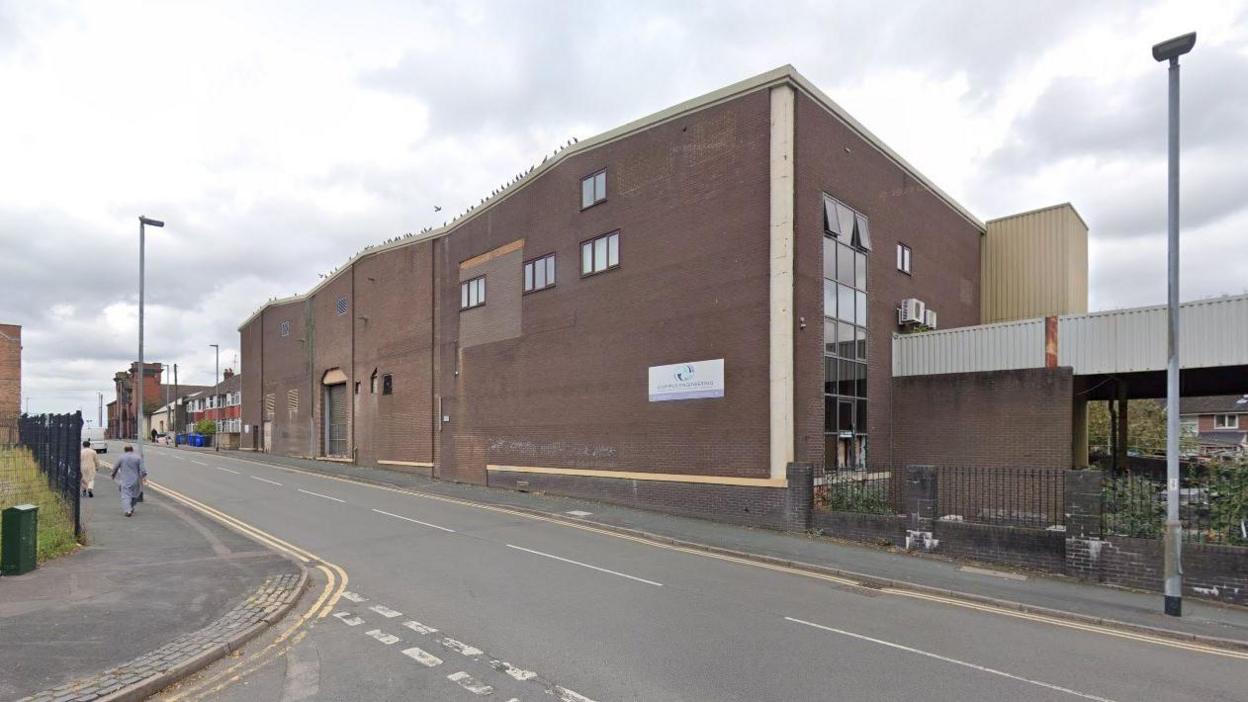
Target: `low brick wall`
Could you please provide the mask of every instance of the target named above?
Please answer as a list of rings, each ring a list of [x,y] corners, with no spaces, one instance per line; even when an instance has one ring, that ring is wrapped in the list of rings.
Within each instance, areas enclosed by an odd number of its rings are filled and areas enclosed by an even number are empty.
[[[812,528],[822,531],[825,535],[842,539],[878,545],[886,544],[903,545],[905,541],[905,528],[906,518],[902,515],[888,515],[818,510],[812,512]]]
[[[788,487],[758,487],[557,475],[551,474],[490,471],[489,486],[586,498],[679,515],[783,530],[804,531],[809,528],[812,497],[811,467],[807,464],[789,464]]]
[[[937,521],[934,528],[934,538],[939,542],[933,552],[951,557],[1059,573],[1064,572],[1066,556],[1066,541],[1064,532],[1046,530],[950,521]]]
[[[1069,575],[1093,581],[1159,592],[1163,591],[1163,540],[1112,536],[1104,539],[1071,538],[1066,540],[1066,571]],[[1182,550],[1184,594],[1248,606],[1248,548],[1209,544],[1185,543]]]

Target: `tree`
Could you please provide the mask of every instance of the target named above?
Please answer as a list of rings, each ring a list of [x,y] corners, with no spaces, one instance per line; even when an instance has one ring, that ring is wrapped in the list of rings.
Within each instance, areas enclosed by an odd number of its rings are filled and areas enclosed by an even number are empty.
[[[195,425],[195,432],[201,434],[210,435],[214,435],[216,430],[216,424],[214,420],[205,419],[198,421]]]
[[[1164,455],[1166,450],[1166,412],[1163,404],[1154,399],[1130,401],[1128,411],[1128,448],[1145,455]],[[1110,436],[1111,423],[1107,401],[1090,401],[1088,409],[1088,430],[1089,444],[1094,447],[1104,447],[1107,451],[1112,442]],[[1191,431],[1180,431],[1180,453],[1193,452],[1196,448],[1196,437]]]

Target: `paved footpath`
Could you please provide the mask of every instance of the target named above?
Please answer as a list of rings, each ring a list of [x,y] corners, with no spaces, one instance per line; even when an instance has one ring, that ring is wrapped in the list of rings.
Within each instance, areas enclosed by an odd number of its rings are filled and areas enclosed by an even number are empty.
[[[278,539],[301,551],[317,569],[335,570],[343,590],[322,590],[325,606],[299,607],[308,621],[282,642],[257,642],[160,695],[167,702],[325,699],[512,700],[956,700],[1243,700],[1248,654],[918,595],[912,592],[714,554],[598,528],[587,522],[632,519],[631,527],[658,532],[662,516],[583,502],[424,481],[398,488],[345,480],[305,463],[258,460],[246,453],[157,450],[152,451],[153,480],[173,499]],[[835,547],[866,564],[875,552],[803,537],[685,520],[689,529],[704,529],[739,548],[777,537],[794,549]],[[965,571],[938,561],[888,555],[902,564],[935,564],[955,576],[1011,585],[1019,581]],[[355,477],[408,478],[349,466],[334,466]],[[1054,581],[1097,597],[1110,590]]]
[[[82,684],[82,690],[120,689],[206,648],[200,644],[226,641],[241,622],[251,623],[274,611],[272,598],[293,596],[302,570],[287,558],[149,490],[131,518],[122,517],[116,488],[104,472],[96,481],[96,498],[82,500],[88,544],[77,552],[45,564],[26,576],[0,577],[0,699],[11,700],[72,683],[92,680],[112,668],[117,674],[100,685]],[[192,635],[202,631],[203,640]]]

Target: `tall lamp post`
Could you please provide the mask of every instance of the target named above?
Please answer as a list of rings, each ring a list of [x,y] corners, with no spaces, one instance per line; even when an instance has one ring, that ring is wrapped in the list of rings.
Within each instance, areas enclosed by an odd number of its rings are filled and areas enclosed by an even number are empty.
[[[139,216],[140,225],[139,286],[138,345],[138,370],[136,400],[137,411],[135,417],[136,437],[140,459],[142,459],[144,442],[141,427],[143,396],[144,360],[143,356],[144,336],[144,306],[145,254],[145,226],[164,227],[164,221],[152,219],[145,216]]]
[[[214,376],[214,385],[212,393],[213,405],[215,410],[214,414],[217,416],[216,425],[219,430],[220,424],[219,418],[221,415],[220,408],[218,402],[218,391],[217,387],[220,381],[219,376],[219,344],[210,344],[216,351],[216,356]],[[213,441],[214,451],[219,452],[219,442],[217,432],[213,433]]]
[[[1164,611],[1168,616],[1182,616],[1182,577],[1181,558],[1182,528],[1179,517],[1179,493],[1180,481],[1179,458],[1179,397],[1180,389],[1179,340],[1179,114],[1180,80],[1179,57],[1191,51],[1196,41],[1196,33],[1189,33],[1154,45],[1151,52],[1156,61],[1169,63],[1168,134],[1168,348],[1166,414],[1167,448],[1167,508],[1164,543]]]

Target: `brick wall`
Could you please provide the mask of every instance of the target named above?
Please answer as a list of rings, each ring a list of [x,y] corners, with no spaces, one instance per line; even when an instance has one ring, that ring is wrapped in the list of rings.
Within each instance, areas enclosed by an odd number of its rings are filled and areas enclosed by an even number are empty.
[[[0,426],[8,426],[23,411],[21,385],[21,325],[0,324],[0,377]]]
[[[906,519],[905,515],[885,515],[819,510],[813,510],[812,515],[812,527],[831,537],[876,545],[901,545],[905,543]]]
[[[1063,468],[1071,467],[1073,378],[1070,368],[1047,368],[977,373],[951,374],[895,378],[891,381],[893,397],[892,413],[894,453],[900,464],[925,464],[967,466],[1015,466]]]
[[[1065,567],[1065,534],[1061,531],[945,521],[936,521],[933,535],[939,543],[932,552],[950,557],[1059,573],[1063,572]]]
[[[1159,592],[1163,591],[1163,540],[1112,536],[1105,539],[1068,539],[1066,543],[1068,573],[1074,576],[1099,582]],[[1248,548],[1209,544],[1185,543],[1182,549],[1184,594],[1223,601],[1248,606]]]

